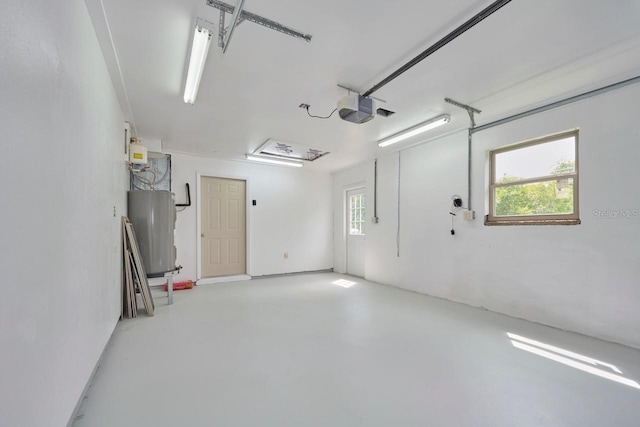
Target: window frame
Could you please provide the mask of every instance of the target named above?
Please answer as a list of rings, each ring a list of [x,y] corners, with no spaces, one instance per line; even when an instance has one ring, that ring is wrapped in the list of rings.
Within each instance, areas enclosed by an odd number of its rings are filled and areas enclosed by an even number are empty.
[[[349,197],[349,235],[356,236],[366,236],[366,218],[365,193],[359,193],[353,195]],[[356,207],[353,203],[354,199],[359,200]],[[359,232],[358,234],[351,232],[356,228]],[[356,218],[360,218],[359,220]],[[354,224],[356,227],[354,228]]]
[[[579,215],[579,128],[533,139],[494,149],[489,151],[489,213],[485,217],[485,225],[575,225],[581,223]],[[495,158],[497,154],[508,152],[573,137],[575,146],[575,172],[542,176],[503,183],[496,183],[496,169]],[[573,179],[573,212],[569,214],[527,215],[501,216],[495,214],[495,192],[497,188],[537,183],[557,180],[562,178]]]

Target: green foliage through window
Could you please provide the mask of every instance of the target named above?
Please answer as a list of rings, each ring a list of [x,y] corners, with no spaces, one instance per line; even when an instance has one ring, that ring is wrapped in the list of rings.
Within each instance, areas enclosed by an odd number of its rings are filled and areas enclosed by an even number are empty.
[[[515,221],[520,223],[561,220],[561,221],[574,220],[579,222],[578,207],[578,129],[493,150],[490,154],[491,181],[490,186],[490,210],[488,221],[497,223]]]
[[[508,216],[569,214],[573,213],[573,193],[574,185],[573,178],[565,178],[567,177],[540,182],[500,187],[495,188],[495,215],[500,216]],[[554,174],[570,173],[575,170],[575,162],[563,162],[554,167]],[[500,178],[499,183],[518,182],[521,178],[504,176]]]

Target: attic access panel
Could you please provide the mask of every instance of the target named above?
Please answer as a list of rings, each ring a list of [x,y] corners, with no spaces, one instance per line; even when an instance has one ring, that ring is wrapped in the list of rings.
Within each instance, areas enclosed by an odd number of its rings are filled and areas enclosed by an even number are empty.
[[[286,159],[291,159],[307,161],[314,161],[330,153],[329,152],[300,145],[282,142],[276,140],[268,139],[265,143],[256,150],[253,154],[260,154],[279,157]]]

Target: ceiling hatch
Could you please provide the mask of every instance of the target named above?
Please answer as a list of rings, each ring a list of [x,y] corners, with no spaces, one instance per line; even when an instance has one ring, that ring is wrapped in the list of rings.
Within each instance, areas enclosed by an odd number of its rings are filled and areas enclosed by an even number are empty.
[[[259,154],[273,156],[290,159],[309,161],[314,161],[330,153],[329,152],[300,145],[288,143],[271,139],[269,139],[257,149],[253,154]]]

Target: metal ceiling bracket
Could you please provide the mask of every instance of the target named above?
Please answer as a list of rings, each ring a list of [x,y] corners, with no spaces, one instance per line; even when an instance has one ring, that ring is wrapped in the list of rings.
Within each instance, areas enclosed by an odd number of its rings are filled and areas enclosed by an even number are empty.
[[[196,28],[207,30],[210,34],[214,32],[215,25],[211,22],[204,19],[198,17],[196,20]]]
[[[337,84],[337,86],[343,89],[348,91],[349,94],[354,93],[360,95],[362,94],[358,91],[352,88],[345,86],[341,84]],[[369,98],[370,98],[383,103],[386,103],[387,101],[377,97],[369,96]]]
[[[231,38],[236,27],[239,24],[244,5],[244,0],[239,0],[237,6],[236,6],[232,16],[231,24],[228,30],[225,31],[223,43],[223,53],[225,53],[229,45]]]
[[[476,124],[475,122],[474,113],[480,114],[482,110],[479,110],[470,106],[461,103],[456,101],[449,98],[445,98],[445,102],[466,110],[469,115],[471,123],[471,128],[475,128]]]
[[[246,20],[263,26],[292,37],[302,39],[308,42],[311,41],[312,36],[293,29],[276,22],[255,14],[249,12],[243,9],[244,0],[240,0],[237,7],[228,4],[218,0],[206,0],[206,5],[216,8],[220,10],[220,24],[218,38],[218,43],[225,53],[234,29],[242,22]],[[229,27],[225,29],[224,22],[226,13],[232,14],[232,23]]]
[[[222,10],[220,10],[219,24],[218,39],[218,46],[221,48],[225,47],[224,46],[224,36],[226,31],[225,28],[225,18],[226,12]]]

